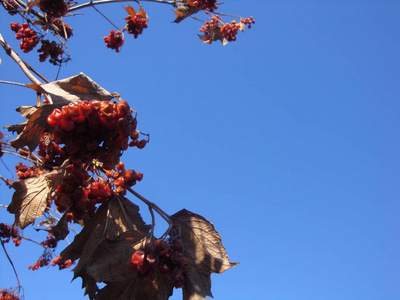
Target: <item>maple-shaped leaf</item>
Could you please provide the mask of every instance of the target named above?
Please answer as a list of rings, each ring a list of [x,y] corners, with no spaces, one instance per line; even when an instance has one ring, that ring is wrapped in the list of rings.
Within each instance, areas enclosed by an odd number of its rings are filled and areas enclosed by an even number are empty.
[[[185,3],[187,4],[182,4],[177,7],[174,11],[177,16],[175,20],[174,21],[175,23],[179,23],[180,22],[186,18],[200,11],[202,9],[200,9],[194,5],[192,5]]]
[[[173,223],[180,228],[183,247],[183,254],[189,261],[189,266],[185,273],[186,277],[185,284],[183,288],[183,300],[195,300],[206,299],[206,295],[212,297],[211,288],[211,281],[210,277],[211,273],[221,273],[238,264],[230,262],[225,249],[222,244],[220,235],[215,229],[212,223],[203,217],[184,209],[171,216]]]
[[[149,226],[145,224],[139,213],[139,208],[124,197],[119,197],[101,205],[90,222],[82,230],[75,238],[73,242],[65,249],[60,254],[64,261],[70,259],[73,261],[80,259],[77,265],[74,269],[74,279],[81,276],[86,293],[93,300],[98,292],[98,286],[94,283],[103,281],[112,282],[119,282],[125,278],[128,271],[132,274],[127,267],[131,256],[134,251],[133,245],[137,244],[147,236],[149,232]]]
[[[21,116],[26,117],[26,121],[19,124],[11,125],[3,127],[12,132],[17,132],[19,135],[14,140],[10,142],[11,146],[17,149],[27,146],[31,152],[36,148],[40,141],[40,138],[44,132],[52,132],[53,128],[47,123],[47,118],[51,113],[57,106],[51,105],[45,105],[40,107],[30,106],[21,106],[16,110],[21,113]]]
[[[18,181],[13,183],[12,186],[15,190],[10,204],[8,207],[8,212],[15,214],[15,225],[23,229],[29,225],[34,223],[35,219],[42,217],[44,211],[47,206],[47,201],[50,197],[55,186],[55,182],[59,182],[62,177],[62,173],[64,170],[65,162],[62,167],[60,167],[48,173],[39,176]]]
[[[53,104],[62,106],[72,102],[87,100],[93,100],[108,101],[115,97],[116,93],[110,93],[95,82],[89,77],[83,73],[64,79],[40,85],[34,84],[28,84],[27,86],[37,91],[45,94],[51,97]]]

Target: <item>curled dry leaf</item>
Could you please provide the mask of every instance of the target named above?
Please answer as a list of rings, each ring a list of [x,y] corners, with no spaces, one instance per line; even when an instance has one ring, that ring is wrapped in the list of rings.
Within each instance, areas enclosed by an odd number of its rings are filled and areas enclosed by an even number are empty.
[[[183,254],[189,261],[189,268],[185,271],[186,279],[183,289],[184,300],[195,300],[206,299],[206,296],[212,296],[211,289],[211,281],[210,277],[211,273],[221,273],[238,264],[239,263],[231,263],[228,257],[225,249],[222,244],[220,235],[215,229],[212,223],[207,220],[203,217],[184,209],[171,216],[171,218],[174,224],[180,228],[183,247]]]
[[[53,104],[62,106],[72,102],[86,100],[93,100],[108,101],[115,97],[115,93],[110,93],[95,82],[89,77],[83,73],[64,79],[40,85],[32,84],[26,85],[32,88],[38,92],[43,93],[51,97]]]

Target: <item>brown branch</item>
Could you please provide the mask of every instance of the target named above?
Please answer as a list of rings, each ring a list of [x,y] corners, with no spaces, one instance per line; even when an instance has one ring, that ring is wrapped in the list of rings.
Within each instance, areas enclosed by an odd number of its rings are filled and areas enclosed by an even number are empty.
[[[1,34],[0,35],[0,46],[2,46],[6,53],[8,55],[15,61],[27,77],[34,83],[40,85],[41,81],[30,72],[29,68],[25,62],[21,60],[17,53],[8,45]]]
[[[101,0],[97,1],[91,1],[80,5],[74,6],[68,9],[68,12],[70,12],[78,10],[92,6],[103,4],[113,3],[122,2],[135,2],[139,3],[139,1],[131,0]],[[173,1],[155,0],[140,0],[142,1],[158,3],[166,4],[176,6],[177,3],[183,1]]]

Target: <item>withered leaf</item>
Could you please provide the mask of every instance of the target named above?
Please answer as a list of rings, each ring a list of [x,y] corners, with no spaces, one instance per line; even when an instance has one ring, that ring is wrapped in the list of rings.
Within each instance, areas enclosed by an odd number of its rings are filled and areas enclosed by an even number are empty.
[[[180,22],[186,18],[202,10],[193,5],[187,4],[180,4],[174,11],[177,16],[175,20],[174,21],[175,23],[179,23]]]
[[[21,113],[21,116],[26,116],[26,121],[19,124],[7,126],[3,127],[8,130],[19,134],[17,138],[10,142],[11,146],[17,149],[27,146],[31,152],[36,148],[40,141],[41,135],[45,132],[52,132],[53,128],[47,123],[47,118],[51,113],[57,106],[51,105],[46,105],[39,107],[30,107],[22,106],[16,110]]]
[[[239,263],[231,263],[228,257],[225,249],[222,244],[220,235],[215,229],[212,223],[207,220],[203,217],[184,209],[171,216],[173,223],[179,227],[181,231],[181,237],[183,245],[184,255],[189,261],[189,267],[185,272],[186,278],[185,285],[183,288],[184,300],[195,300],[206,299],[206,296],[212,296],[211,289],[211,281],[210,277],[211,273],[221,273],[232,267],[236,266]]]
[[[38,92],[43,93],[50,96],[54,104],[63,106],[71,102],[86,100],[93,100],[108,101],[114,98],[114,94],[110,93],[95,82],[89,77],[83,73],[64,79],[40,85],[31,84],[27,85]]]
[[[13,195],[11,204],[7,207],[9,212],[15,214],[15,225],[23,229],[34,222],[36,218],[41,218],[47,205],[47,201],[50,194],[49,182],[45,176],[41,175],[41,176],[14,182],[12,186],[15,190]]]
[[[79,258],[78,264],[74,269],[74,278],[82,277],[83,285],[86,289],[85,293],[89,294],[89,298],[93,299],[98,291],[97,285],[93,285],[93,282],[99,282],[103,281],[112,282],[119,282],[127,277],[127,273],[132,274],[127,267],[130,257],[134,251],[134,247],[147,236],[150,228],[143,221],[139,213],[139,208],[124,197],[119,197],[108,202],[100,206],[92,220],[82,230],[75,238],[75,240],[60,254],[64,260],[70,259],[73,261]]]
[[[54,182],[58,181],[60,177],[62,177],[63,168],[61,168],[39,176],[18,181],[13,183],[12,186],[15,190],[10,204],[8,207],[8,212],[15,214],[15,225],[23,229],[30,224],[34,223],[35,219],[42,217],[44,211],[47,206],[47,201],[50,197],[52,191],[54,187]]]
[[[228,40],[224,37],[221,31],[221,26],[213,26],[210,30],[210,34],[198,35],[201,41],[202,39],[203,43],[210,44],[214,41],[220,40],[221,42],[224,46],[227,44],[228,44]]]
[[[57,241],[65,239],[65,238],[69,233],[68,222],[66,217],[67,213],[64,213],[64,214],[60,220],[58,221],[57,225],[51,228],[50,232],[53,233],[54,236]]]

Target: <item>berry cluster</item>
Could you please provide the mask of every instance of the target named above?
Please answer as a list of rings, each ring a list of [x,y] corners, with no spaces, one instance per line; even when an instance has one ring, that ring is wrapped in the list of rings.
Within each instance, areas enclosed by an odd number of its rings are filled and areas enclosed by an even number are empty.
[[[229,41],[236,41],[236,36],[241,26],[241,25],[236,22],[236,20],[232,20],[231,23],[227,23],[222,26],[220,30],[222,34],[223,38],[225,38]]]
[[[115,50],[117,51],[115,52],[120,52],[120,49],[119,49],[124,43],[124,37],[122,32],[120,31],[115,32],[115,30],[111,30],[109,36],[105,36],[104,39],[105,42],[107,47],[112,49]]]
[[[4,289],[0,291],[0,300],[20,300],[20,299],[15,293],[15,291],[7,290],[8,289]]]
[[[214,0],[190,0],[189,3],[195,6],[200,9],[205,10],[207,10],[211,12],[212,12],[219,7],[218,6],[216,3],[218,1]]]
[[[255,22],[254,18],[251,15],[249,18],[241,19],[240,22],[246,25],[249,25],[247,26],[250,30],[251,27],[251,24],[254,24]]]
[[[49,61],[55,65],[59,64],[62,60],[60,57],[64,52],[62,45],[58,44],[54,41],[50,42],[49,40],[41,40],[42,45],[41,46],[36,52],[43,53],[39,55],[39,61],[42,62],[46,61],[49,56],[51,56],[50,57]]]
[[[59,146],[58,144],[51,140],[51,135],[48,133],[44,133],[41,137],[39,145],[39,149],[37,150],[37,154],[42,157],[42,164],[44,168],[48,169],[52,169],[56,166],[60,166],[68,157],[64,149]]]
[[[137,13],[134,15],[130,15],[125,18],[127,24],[126,26],[128,33],[133,34],[135,39],[141,34],[145,28],[148,28],[147,19],[147,17],[142,13]]]
[[[144,279],[155,280],[159,273],[166,275],[169,278],[176,288],[180,288],[184,286],[185,280],[184,273],[187,269],[189,263],[187,258],[182,254],[182,241],[177,238],[173,239],[158,239],[145,245],[144,249],[136,251],[132,256],[128,266],[132,270],[136,272],[139,278]]]
[[[21,25],[18,23],[10,23],[10,26],[12,31],[16,32],[15,36],[17,40],[22,40],[20,43],[20,47],[23,52],[26,53],[30,52],[39,43],[39,39],[35,31],[29,28],[29,26],[26,22]]]
[[[56,195],[54,199],[55,204],[59,212],[63,213],[68,210],[72,214],[74,219],[78,220],[82,219],[85,215],[92,215],[95,209],[94,205],[91,205],[87,200],[85,196],[85,189],[89,186],[88,181],[90,177],[88,173],[84,168],[82,164],[72,164],[66,167],[66,173],[63,179],[63,183],[57,187],[56,191]]]
[[[90,185],[85,191],[85,195],[87,199],[88,202],[94,207],[96,204],[101,203],[107,202],[113,194],[113,190],[112,190],[110,182],[103,180],[98,179],[93,182]]]
[[[21,237],[19,234],[19,230],[12,226],[2,223],[0,223],[0,238],[1,242],[8,243],[11,237],[13,241],[15,245],[15,246],[19,246],[21,243]]]
[[[16,173],[18,177],[18,180],[23,180],[28,178],[37,177],[45,173],[45,170],[43,168],[36,166],[27,166],[21,162],[19,162],[19,164],[15,166]]]
[[[141,181],[143,178],[143,174],[139,172],[135,172],[134,170],[125,170],[125,167],[123,162],[119,162],[116,166],[116,170],[114,172],[110,171],[106,171],[106,174],[109,178],[114,180],[113,183],[116,187],[116,192],[123,196],[126,194],[126,188],[130,187],[136,184],[136,181]]]
[[[59,266],[59,270],[66,269],[64,268],[68,268],[72,265],[76,263],[72,263],[71,260],[69,260],[63,261],[61,256],[57,256],[59,257],[54,258],[50,264],[51,266],[55,266],[57,265]]]
[[[221,28],[220,24],[222,23],[222,18],[218,15],[214,15],[210,21],[205,21],[205,24],[201,27],[199,31],[203,32],[206,35],[210,35],[214,33],[215,33],[216,30]]]
[[[63,16],[66,15],[68,8],[68,3],[63,0],[39,0],[39,2],[38,6],[41,11],[45,13],[46,13],[49,18],[58,18]]]
[[[52,233],[49,233],[49,236],[46,238],[47,239],[39,244],[44,245],[42,246],[46,247],[53,249],[56,248],[58,242]]]
[[[9,0],[7,1],[2,1],[2,4],[3,6],[7,11],[10,15],[15,15],[18,11],[19,6],[18,5],[14,0]]]
[[[52,19],[51,18],[50,22],[58,35],[66,39],[70,38],[73,34],[73,31],[71,27],[60,19],[56,18]]]
[[[83,101],[75,103],[71,103],[61,108],[61,110],[56,109],[48,116],[47,121],[51,126],[55,127],[53,138],[55,143],[65,145],[65,152],[69,155],[72,162],[79,163],[91,163],[94,158],[103,163],[103,168],[109,170],[113,169],[118,162],[121,155],[129,146],[129,137],[133,140],[137,139],[136,130],[137,121],[132,115],[130,107],[126,101]],[[135,143],[130,146],[137,146]]]
[[[51,253],[47,251],[45,251],[42,256],[40,256],[37,262],[36,262],[32,265],[28,266],[28,269],[31,270],[37,270],[42,267],[47,266],[49,265],[51,258]]]

